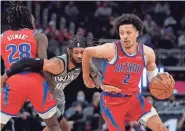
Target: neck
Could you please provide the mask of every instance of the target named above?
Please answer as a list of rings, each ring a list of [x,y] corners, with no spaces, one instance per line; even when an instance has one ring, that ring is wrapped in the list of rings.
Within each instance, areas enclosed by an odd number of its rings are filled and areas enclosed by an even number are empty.
[[[68,59],[68,70],[70,70],[76,67],[72,61]]]
[[[125,48],[123,45],[122,43],[122,47],[126,53],[130,55],[135,54],[136,54],[138,50],[138,45],[136,41],[136,45],[135,43],[132,47],[128,48]]]

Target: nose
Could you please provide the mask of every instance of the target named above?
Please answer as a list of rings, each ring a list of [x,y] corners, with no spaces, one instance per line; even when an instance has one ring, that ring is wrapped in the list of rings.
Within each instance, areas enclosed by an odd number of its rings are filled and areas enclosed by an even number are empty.
[[[78,55],[78,58],[82,58],[82,54],[80,52]]]
[[[123,36],[124,39],[127,39],[127,35],[126,32]]]

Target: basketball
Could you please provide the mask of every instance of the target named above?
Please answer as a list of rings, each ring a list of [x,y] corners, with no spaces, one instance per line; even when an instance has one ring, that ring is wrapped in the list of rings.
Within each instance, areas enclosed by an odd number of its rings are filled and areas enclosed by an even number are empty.
[[[174,82],[173,80],[168,73],[161,73],[163,74],[159,74],[153,78],[149,86],[150,93],[153,94],[151,95],[158,99],[162,99],[161,100],[169,98],[173,93],[174,89]]]

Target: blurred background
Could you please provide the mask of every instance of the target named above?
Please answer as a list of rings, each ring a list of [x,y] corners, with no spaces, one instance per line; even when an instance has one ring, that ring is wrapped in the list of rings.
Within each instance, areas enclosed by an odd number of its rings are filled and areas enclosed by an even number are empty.
[[[146,70],[144,70],[139,86],[143,94],[154,106],[158,111],[161,118],[170,131],[185,131],[185,8],[185,2],[153,2],[155,1],[147,2],[134,2],[130,1],[118,2],[104,1],[106,2],[96,1],[83,2],[77,1],[73,2],[61,1],[27,1],[21,3],[26,6],[27,6],[34,16],[36,20],[36,30],[47,35],[49,41],[48,54],[49,58],[65,53],[65,50],[68,45],[68,41],[71,36],[76,34],[76,32],[82,32],[86,38],[96,38],[96,44],[101,44],[107,42],[113,42],[119,38],[113,29],[115,19],[123,13],[133,13],[139,16],[143,20],[144,30],[142,35],[138,39],[138,41],[148,46],[152,47],[155,51],[157,59],[156,60],[159,72],[168,71],[174,78],[176,83],[174,93],[170,98],[162,101],[156,99],[151,96],[149,92]],[[74,81],[64,90],[66,97],[66,110],[65,115],[68,120],[72,131],[106,131],[106,125],[100,114],[99,104],[100,94],[101,90],[95,89],[87,89],[83,83],[82,76],[82,75]],[[45,125],[33,109],[32,105],[27,101],[21,111],[17,118],[12,118],[8,124],[2,131],[41,131]],[[5,18],[5,11],[8,7],[7,2],[1,2],[1,33],[7,30],[8,28]],[[131,122],[127,121],[126,131],[150,131],[136,122]],[[102,70],[102,66],[103,60],[99,59],[95,59],[94,62],[100,71]],[[1,74],[4,74],[4,65],[1,59]]]

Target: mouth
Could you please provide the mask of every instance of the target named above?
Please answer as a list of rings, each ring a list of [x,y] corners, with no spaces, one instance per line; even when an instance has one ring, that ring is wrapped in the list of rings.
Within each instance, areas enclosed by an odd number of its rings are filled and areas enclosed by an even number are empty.
[[[124,41],[124,42],[126,45],[130,43],[130,41]]]
[[[82,60],[78,60],[75,62],[80,63],[82,62]]]

